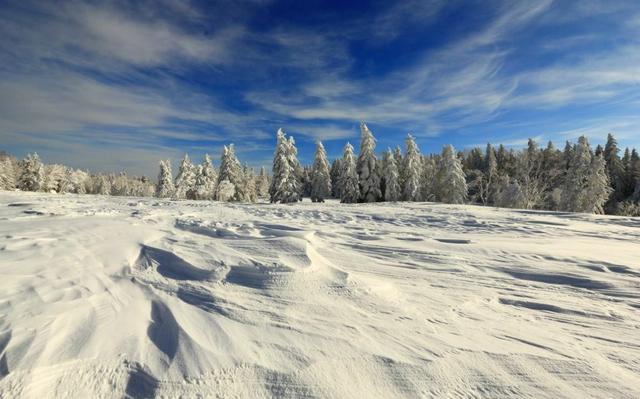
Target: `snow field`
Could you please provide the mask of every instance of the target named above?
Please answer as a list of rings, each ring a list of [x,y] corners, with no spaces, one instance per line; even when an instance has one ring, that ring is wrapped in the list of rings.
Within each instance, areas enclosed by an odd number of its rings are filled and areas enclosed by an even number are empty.
[[[640,219],[425,203],[344,204],[306,202],[292,205],[240,204],[113,197],[0,192],[0,397],[397,397],[605,397],[632,398],[640,396],[640,265]]]

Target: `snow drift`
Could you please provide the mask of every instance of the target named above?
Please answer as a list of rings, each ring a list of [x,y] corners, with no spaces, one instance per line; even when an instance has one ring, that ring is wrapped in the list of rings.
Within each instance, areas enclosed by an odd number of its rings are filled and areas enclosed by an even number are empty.
[[[0,397],[266,397],[640,397],[640,266],[640,219],[418,203],[353,205],[336,204],[250,205],[186,201],[2,192],[0,202]]]

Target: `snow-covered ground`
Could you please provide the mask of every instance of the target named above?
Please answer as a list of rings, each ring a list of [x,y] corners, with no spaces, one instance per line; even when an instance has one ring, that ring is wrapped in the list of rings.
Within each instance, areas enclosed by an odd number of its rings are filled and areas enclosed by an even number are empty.
[[[418,203],[362,205],[318,204],[252,205],[146,199],[0,192],[0,398],[32,398],[169,397],[340,397],[348,398],[443,397],[567,397],[640,398],[640,219]]]

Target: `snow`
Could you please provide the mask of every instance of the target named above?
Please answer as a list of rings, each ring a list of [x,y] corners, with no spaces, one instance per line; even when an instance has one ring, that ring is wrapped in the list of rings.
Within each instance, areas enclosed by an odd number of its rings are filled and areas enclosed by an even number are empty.
[[[412,203],[342,204],[337,203],[245,204],[0,191],[0,397],[64,398],[163,397],[538,397],[640,397],[640,219],[565,213],[507,210],[478,206]]]

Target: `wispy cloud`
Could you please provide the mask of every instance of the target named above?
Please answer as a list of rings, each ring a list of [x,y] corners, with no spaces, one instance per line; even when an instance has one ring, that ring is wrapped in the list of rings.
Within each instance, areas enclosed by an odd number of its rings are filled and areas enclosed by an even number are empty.
[[[156,162],[146,165],[151,157],[176,156],[184,151],[215,153],[223,142],[237,142],[239,150],[253,160],[268,159],[274,129],[282,126],[302,141],[350,139],[358,134],[356,123],[361,120],[399,139],[410,131],[423,140],[434,140],[454,134],[470,142],[481,142],[477,133],[518,143],[525,134],[540,138],[563,137],[612,127],[624,138],[630,137],[640,97],[640,52],[640,10],[634,2],[565,2],[546,0],[535,2],[492,1],[475,3],[437,0],[378,3],[342,18],[339,12],[323,14],[303,23],[270,17],[271,2],[243,1],[218,4],[166,0],[130,3],[117,1],[81,3],[65,2],[7,1],[0,18],[0,145],[16,148],[48,148],[51,155],[64,157],[63,144],[76,151],[96,150],[95,160],[82,156],[87,165],[106,167],[108,150],[127,149],[139,159],[126,162],[136,172],[152,173]],[[589,123],[573,115],[579,107],[597,113]],[[461,10],[473,8],[465,20]],[[451,18],[461,14],[462,22]],[[122,162],[111,159],[114,167]]]

